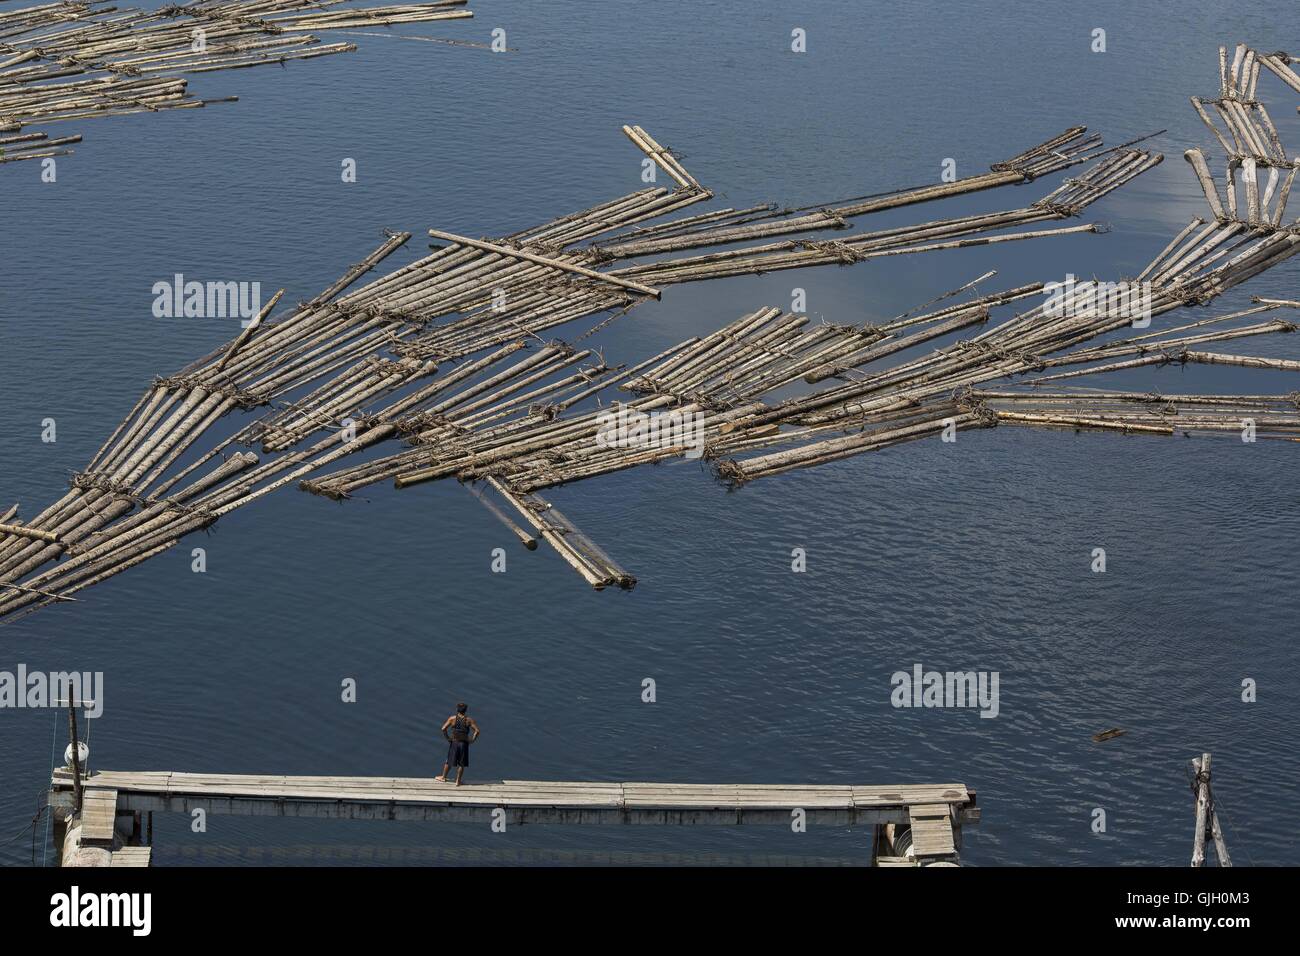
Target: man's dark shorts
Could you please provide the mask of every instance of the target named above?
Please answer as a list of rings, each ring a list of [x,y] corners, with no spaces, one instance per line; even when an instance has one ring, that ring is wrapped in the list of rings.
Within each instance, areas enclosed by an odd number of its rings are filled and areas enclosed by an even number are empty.
[[[469,746],[468,742],[458,742],[454,741],[450,744],[446,763],[451,767],[468,767]]]

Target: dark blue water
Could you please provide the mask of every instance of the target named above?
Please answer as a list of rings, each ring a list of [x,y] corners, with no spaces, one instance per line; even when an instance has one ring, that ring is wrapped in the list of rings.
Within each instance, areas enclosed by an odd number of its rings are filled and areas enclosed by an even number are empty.
[[[214,533],[0,633],[0,668],[104,670],[106,712],[92,729],[92,764],[103,768],[430,776],[441,759],[436,728],[457,699],[467,699],[484,730],[470,778],[872,783],[962,782],[977,790],[985,820],[967,832],[967,864],[1186,864],[1193,830],[1187,759],[1212,750],[1218,799],[1238,863],[1293,863],[1297,774],[1289,721],[1296,708],[1296,548],[1300,519],[1293,444],[1063,434],[1004,428],[906,447],[761,481],[730,495],[694,462],[626,472],[555,491],[552,500],[641,580],[634,593],[591,593],[552,552],[525,553],[464,490],[447,482],[398,492],[384,485],[343,506],[288,490],[223,519]],[[504,27],[514,54],[374,38],[346,57],[192,78],[201,96],[239,95],[239,104],[75,125],[87,137],[49,186],[28,163],[0,169],[0,510],[19,500],[27,517],[58,496],[156,374],[169,373],[234,334],[229,322],[153,319],[151,285],[172,275],[253,281],[308,299],[379,243],[381,228],[500,235],[638,188],[641,157],[618,132],[624,122],[642,124],[730,206],[773,200],[798,205],[936,181],[946,157],[968,176],[1078,122],[1116,142],[1162,128],[1166,163],[1088,211],[1113,232],[678,287],[610,327],[599,340],[612,358],[639,358],[806,288],[810,313],[840,322],[889,318],[996,267],[998,287],[1074,275],[1132,276],[1204,205],[1180,152],[1210,141],[1186,99],[1217,90],[1217,45],[1242,40],[1269,51],[1293,41],[1291,4],[963,3],[480,2],[475,20],[403,31],[483,41]],[[156,817],[159,863],[354,862],[865,862],[870,834],[860,830],[513,828],[212,817],[207,834],[192,834],[182,816]],[[29,821],[47,781],[59,714],[0,710],[0,842]],[[889,676],[916,664],[1000,672],[1001,714],[891,708]],[[1170,366],[1094,382],[1149,390],[1282,392],[1297,388],[1294,374]],[[864,228],[1020,206],[1053,189],[1061,178],[860,220]],[[1218,300],[1216,315],[1262,294],[1296,298],[1295,261]],[[1300,149],[1295,95],[1269,74],[1259,84],[1286,145]],[[1290,336],[1230,343],[1224,351],[1296,357]],[[32,861],[26,835],[0,849],[4,864]],[[190,573],[189,547],[207,548],[208,573]],[[808,53],[788,52],[793,27],[808,30]],[[342,158],[358,160],[359,183],[340,182]],[[1108,551],[1108,573],[1089,572],[1092,548]],[[490,573],[490,551],[508,550],[508,573]],[[808,573],[790,573],[793,547],[807,549]],[[341,703],[340,681],[357,679],[359,701]],[[1212,314],[1180,312],[1156,320],[1159,328]],[[1118,725],[1128,735],[1100,745],[1090,735]],[[1240,701],[1242,679],[1258,681],[1258,703]],[[1089,51],[1094,27],[1107,30],[1107,53]],[[58,421],[57,443],[39,441],[45,417]],[[657,681],[657,703],[640,702],[644,677]],[[1107,833],[1090,832],[1096,807],[1107,810]]]

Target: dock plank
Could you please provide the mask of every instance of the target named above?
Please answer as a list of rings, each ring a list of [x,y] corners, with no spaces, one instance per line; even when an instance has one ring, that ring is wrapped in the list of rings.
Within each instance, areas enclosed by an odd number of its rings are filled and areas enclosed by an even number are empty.
[[[947,804],[910,805],[911,831],[913,852],[918,858],[952,855],[956,853],[951,812]]]
[[[124,847],[111,853],[110,867],[147,867],[151,865],[152,847]]]
[[[85,789],[81,817],[81,839],[83,843],[112,843],[114,836],[114,827],[118,794],[117,789]]]

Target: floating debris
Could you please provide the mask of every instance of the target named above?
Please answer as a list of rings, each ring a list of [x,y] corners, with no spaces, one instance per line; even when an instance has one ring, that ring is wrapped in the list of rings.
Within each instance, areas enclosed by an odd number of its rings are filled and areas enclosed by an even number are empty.
[[[1121,736],[1125,735],[1128,731],[1118,728],[1113,728],[1092,735],[1092,741],[1096,743],[1103,742]]]

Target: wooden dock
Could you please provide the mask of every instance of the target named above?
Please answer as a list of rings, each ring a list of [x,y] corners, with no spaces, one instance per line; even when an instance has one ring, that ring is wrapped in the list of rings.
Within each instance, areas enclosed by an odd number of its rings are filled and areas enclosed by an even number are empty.
[[[115,856],[134,850],[143,830],[141,819],[154,812],[185,812],[349,819],[521,824],[790,825],[800,811],[807,826],[872,826],[872,860],[878,865],[957,865],[963,824],[979,822],[975,793],[962,784],[874,786],[507,781],[458,787],[423,778],[304,776],[99,771],[84,778],[84,805],[80,820],[76,816],[72,772],[59,768],[51,781],[50,806],[63,813],[68,834],[78,845],[63,852],[64,865],[147,865],[136,852],[131,863]],[[907,846],[903,833],[910,833],[910,849],[895,855],[893,845]],[[101,849],[86,860],[88,845]]]

